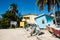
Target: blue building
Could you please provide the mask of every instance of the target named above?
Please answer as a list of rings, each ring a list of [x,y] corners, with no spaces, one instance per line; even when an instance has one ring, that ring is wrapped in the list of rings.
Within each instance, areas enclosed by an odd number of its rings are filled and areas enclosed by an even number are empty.
[[[53,25],[53,17],[47,14],[43,14],[35,18],[36,22],[37,25],[41,28],[46,28],[46,27],[48,24]]]

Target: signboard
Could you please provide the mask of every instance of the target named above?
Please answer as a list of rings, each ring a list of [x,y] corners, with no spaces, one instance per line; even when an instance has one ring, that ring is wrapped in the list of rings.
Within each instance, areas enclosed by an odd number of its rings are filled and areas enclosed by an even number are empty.
[[[25,25],[23,20],[21,23],[20,21],[20,27],[24,27]]]

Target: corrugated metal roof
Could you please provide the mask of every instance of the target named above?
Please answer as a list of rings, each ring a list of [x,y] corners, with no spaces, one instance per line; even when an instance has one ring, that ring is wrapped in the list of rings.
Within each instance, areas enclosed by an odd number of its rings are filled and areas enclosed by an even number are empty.
[[[48,16],[53,17],[51,15],[47,14],[42,14],[38,16],[34,19],[36,19],[39,18],[43,16]]]

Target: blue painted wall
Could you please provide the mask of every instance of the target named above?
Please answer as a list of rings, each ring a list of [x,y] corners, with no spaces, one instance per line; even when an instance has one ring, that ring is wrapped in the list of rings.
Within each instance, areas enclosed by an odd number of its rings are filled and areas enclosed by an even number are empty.
[[[48,24],[53,25],[53,18],[50,16],[46,16],[47,25]]]
[[[53,25],[53,18],[49,16],[45,15],[37,18],[36,19],[36,24],[41,28],[46,28],[46,25],[51,24],[49,25]],[[44,24],[43,25],[42,20],[44,20]]]

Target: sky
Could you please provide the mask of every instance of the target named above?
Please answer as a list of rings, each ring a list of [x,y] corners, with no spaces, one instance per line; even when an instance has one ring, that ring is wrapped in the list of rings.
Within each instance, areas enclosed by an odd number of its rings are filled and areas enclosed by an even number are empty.
[[[0,14],[4,13],[5,12],[9,9],[10,4],[15,3],[17,4],[19,12],[21,12],[23,14],[33,13],[34,14],[40,14],[42,12],[38,9],[40,8],[36,5],[36,0],[0,0]]]
[[[44,13],[48,13],[47,8],[47,7],[46,5],[43,11],[39,10],[39,8],[36,4],[36,0],[0,0],[0,14],[2,14],[6,12],[9,8],[10,4],[14,3],[17,4],[19,12],[19,13],[24,14],[32,13],[33,14],[39,14]]]

